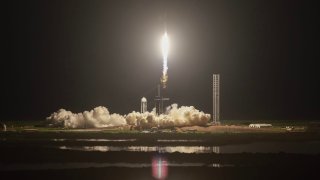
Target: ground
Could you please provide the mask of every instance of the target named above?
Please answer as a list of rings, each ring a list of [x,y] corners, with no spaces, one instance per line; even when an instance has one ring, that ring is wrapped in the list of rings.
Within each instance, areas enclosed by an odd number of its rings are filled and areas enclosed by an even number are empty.
[[[208,126],[202,127],[198,126],[186,127],[176,127],[176,132],[192,132],[221,133],[284,133],[289,132],[285,127],[294,127],[290,132],[304,132],[308,131],[313,130],[317,131],[320,123],[316,121],[289,121],[275,120],[271,121],[269,120],[265,121],[259,120],[223,120],[220,125],[216,126]],[[90,131],[113,132],[118,132],[135,133],[141,131],[134,130],[130,130],[130,126],[99,128],[77,129],[55,128],[45,127],[45,121],[3,121],[7,126],[7,131],[30,131],[28,132],[37,131],[76,131],[78,132],[83,131],[85,132]],[[252,123],[269,123],[273,125],[272,127],[268,128],[249,128],[248,125]]]

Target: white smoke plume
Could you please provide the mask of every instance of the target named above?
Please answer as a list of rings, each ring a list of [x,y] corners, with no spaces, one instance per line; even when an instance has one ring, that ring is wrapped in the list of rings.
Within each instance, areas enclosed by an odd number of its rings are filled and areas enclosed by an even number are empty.
[[[132,125],[137,126],[142,128],[161,127],[188,126],[198,125],[201,126],[206,125],[210,119],[210,115],[196,109],[192,106],[182,106],[179,108],[177,104],[173,104],[167,108],[166,114],[156,115],[155,108],[153,111],[149,112],[142,113],[134,111],[124,116],[117,114],[110,114],[107,108],[101,106],[97,107],[90,111],[91,112],[86,111],[82,113],[75,114],[70,111],[67,111],[63,109],[53,113],[48,117],[47,116],[47,121],[55,126],[70,128],[81,128],[104,127],[109,127],[127,125]]]
[[[106,127],[117,126],[126,125],[126,121],[123,116],[122,116],[118,114],[110,114],[107,108],[102,106],[99,106],[90,111],[85,111],[82,113],[75,114],[70,111],[66,111],[65,109],[61,109],[56,112],[52,113],[48,118],[47,116],[47,121],[55,126],[65,127],[70,128],[83,128],[102,127]]]

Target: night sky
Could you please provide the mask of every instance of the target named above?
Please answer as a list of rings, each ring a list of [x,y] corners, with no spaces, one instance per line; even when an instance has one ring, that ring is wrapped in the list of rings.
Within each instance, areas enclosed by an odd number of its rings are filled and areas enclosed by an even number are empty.
[[[2,56],[1,65],[1,120],[41,120],[62,107],[75,113],[91,109],[97,106],[105,106],[113,113],[125,114],[134,110],[140,111],[140,97],[147,96],[150,111],[154,104],[153,100],[162,70],[162,58],[160,44],[160,39],[166,27],[171,43],[168,64],[169,79],[167,93],[171,99],[170,103],[193,106],[207,113],[212,113],[212,73],[220,73],[221,81],[221,119],[273,119],[320,120],[319,76],[318,72],[319,50],[318,6],[307,1],[279,0],[249,0],[243,1],[235,0],[215,1],[177,0],[159,1],[145,0],[91,1],[69,0],[16,0],[9,2],[7,9],[7,32],[4,37],[9,38],[9,42],[3,44],[8,48],[6,57]]]

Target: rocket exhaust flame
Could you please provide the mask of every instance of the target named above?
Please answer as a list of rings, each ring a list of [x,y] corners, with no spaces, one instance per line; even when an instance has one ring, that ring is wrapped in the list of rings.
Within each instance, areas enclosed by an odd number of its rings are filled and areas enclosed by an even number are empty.
[[[168,80],[167,69],[168,71],[167,61],[169,50],[169,39],[166,31],[165,33],[162,37],[161,42],[162,51],[163,59],[163,73],[161,78],[160,79],[161,83],[163,88],[166,88],[166,84]]]

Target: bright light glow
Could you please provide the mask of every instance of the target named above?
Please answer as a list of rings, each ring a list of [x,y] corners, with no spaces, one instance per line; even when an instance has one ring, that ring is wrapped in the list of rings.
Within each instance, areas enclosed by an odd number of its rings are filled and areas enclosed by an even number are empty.
[[[167,60],[169,51],[169,39],[166,31],[165,33],[162,37],[161,42],[162,51],[163,59],[163,75],[165,76],[167,73],[168,68],[167,64]]]
[[[161,180],[166,179],[166,178],[168,174],[168,162],[165,158],[161,157],[154,157],[152,160],[152,174],[155,179],[159,179]]]

